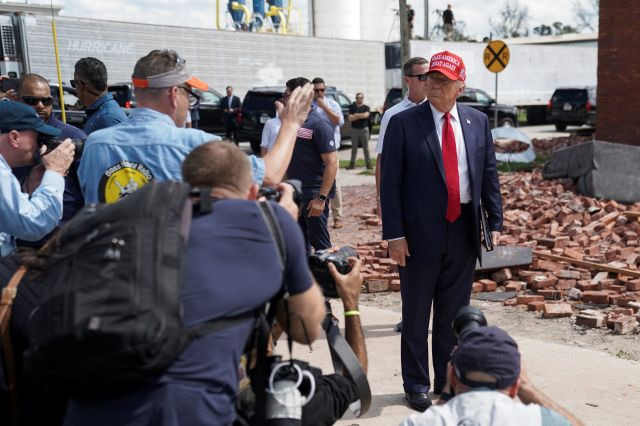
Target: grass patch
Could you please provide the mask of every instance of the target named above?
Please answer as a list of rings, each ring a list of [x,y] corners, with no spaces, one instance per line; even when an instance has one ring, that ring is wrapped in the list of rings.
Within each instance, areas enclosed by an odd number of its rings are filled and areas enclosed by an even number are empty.
[[[372,126],[371,130],[371,134],[379,134],[380,126],[379,124],[376,124]]]
[[[375,176],[375,170],[368,170],[366,169],[361,171],[357,174],[360,175],[371,176]]]
[[[533,162],[529,163],[516,163],[498,162],[497,167],[498,171],[504,173],[522,171],[531,171],[536,168],[542,167],[550,159],[550,155],[539,155]]]
[[[633,360],[633,355],[623,350],[619,350],[618,353],[615,354],[615,356],[621,359],[629,360]]]
[[[350,161],[348,160],[340,160],[339,163],[339,167],[345,169],[350,165]],[[365,163],[364,159],[357,159],[355,165],[357,167],[359,167],[364,168],[366,164]],[[375,157],[371,159],[371,165],[375,170],[377,160]]]

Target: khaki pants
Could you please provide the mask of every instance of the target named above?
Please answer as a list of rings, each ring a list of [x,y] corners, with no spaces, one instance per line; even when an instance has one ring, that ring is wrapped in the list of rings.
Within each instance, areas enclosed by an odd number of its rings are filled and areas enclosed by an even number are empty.
[[[336,180],[335,182],[336,186],[335,193],[335,197],[330,201],[331,211],[334,221],[343,219],[342,199],[342,195],[340,182],[339,177],[340,170],[339,167],[336,176]]]
[[[367,168],[371,168],[371,164],[369,152],[369,131],[368,126],[364,128],[351,128],[351,140],[352,144],[351,153],[351,158],[350,162],[351,166],[355,165],[356,158],[359,145],[362,146],[363,151],[365,159],[365,163]]]

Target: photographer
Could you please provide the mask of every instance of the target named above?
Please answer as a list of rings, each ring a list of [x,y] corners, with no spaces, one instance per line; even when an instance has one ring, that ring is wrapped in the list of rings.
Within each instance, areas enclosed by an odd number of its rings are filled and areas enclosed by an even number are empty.
[[[274,240],[255,200],[258,194],[258,185],[252,182],[250,164],[245,154],[232,143],[214,142],[198,146],[184,160],[182,171],[185,181],[198,188],[211,187],[212,209],[210,213],[195,213],[191,225],[187,248],[184,283],[181,293],[185,327],[192,327],[217,318],[228,318],[261,308],[279,293],[284,279],[288,285],[288,320],[280,307],[277,321],[284,326],[295,341],[308,344],[319,337],[324,311],[321,294],[310,273],[304,253],[304,241],[298,226],[289,213],[276,203],[269,203],[281,228],[287,256],[283,271]],[[130,391],[112,399],[93,402],[74,400],[70,403],[65,425],[229,425],[235,418],[234,404],[238,387],[238,364],[255,321],[247,319],[238,324],[211,333],[192,341],[163,375],[148,386]]]
[[[0,256],[5,256],[15,250],[15,239],[38,240],[55,228],[62,216],[62,205],[64,186],[64,176],[74,158],[74,145],[69,141],[65,141],[55,150],[43,156],[46,150],[38,145],[38,135],[58,136],[61,131],[45,124],[38,116],[33,109],[23,104],[11,101],[1,101],[0,106]],[[41,160],[45,170],[41,181],[30,197],[21,191],[20,183],[11,172],[11,168],[33,164],[37,153],[41,154]]]
[[[466,333],[453,353],[447,372],[448,385],[455,396],[444,405],[434,406],[422,413],[412,415],[403,422],[403,426],[436,425],[459,425],[467,419],[473,419],[473,424],[490,425],[582,425],[580,421],[533,386],[521,367],[521,359],[516,342],[504,331],[497,327],[477,327]],[[514,399],[517,395],[522,403]]]

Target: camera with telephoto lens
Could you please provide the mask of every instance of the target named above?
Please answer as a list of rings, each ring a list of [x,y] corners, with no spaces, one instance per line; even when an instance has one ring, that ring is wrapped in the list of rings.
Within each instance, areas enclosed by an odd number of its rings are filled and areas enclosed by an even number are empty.
[[[301,196],[302,192],[301,185],[301,181],[294,179],[290,179],[283,182],[293,186],[293,200],[297,205],[299,209],[302,209],[303,201]],[[259,192],[259,197],[265,197],[266,200],[270,201],[279,202],[282,196],[281,192],[274,188],[262,187]]]
[[[317,251],[310,255],[308,259],[309,265],[314,277],[322,289],[324,297],[329,298],[339,298],[338,294],[336,284],[328,268],[328,263],[333,263],[340,274],[347,274],[351,271],[352,267],[348,259],[350,257],[358,257],[357,252],[349,246],[345,246],[336,251],[324,250]]]
[[[481,327],[487,326],[487,321],[481,310],[479,308],[469,305],[461,308],[458,312],[453,322],[453,327],[454,333],[460,343],[469,332]]]
[[[67,139],[63,139],[42,134],[39,134],[37,141],[39,146],[47,146],[47,153],[52,151],[65,141]],[[74,158],[77,159],[81,157],[84,145],[84,140],[80,139],[70,139],[71,143],[75,146]]]

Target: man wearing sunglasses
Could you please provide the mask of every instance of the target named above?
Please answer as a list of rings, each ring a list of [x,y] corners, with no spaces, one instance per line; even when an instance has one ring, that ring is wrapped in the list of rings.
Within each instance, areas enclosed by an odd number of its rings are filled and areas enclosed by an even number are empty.
[[[70,81],[71,86],[76,89],[77,96],[80,101],[86,108],[87,119],[84,126],[84,131],[88,135],[95,131],[115,125],[125,121],[127,117],[111,94],[106,91],[108,87],[107,82],[108,77],[106,67],[102,61],[92,57],[85,57],[75,63],[74,79]]]

